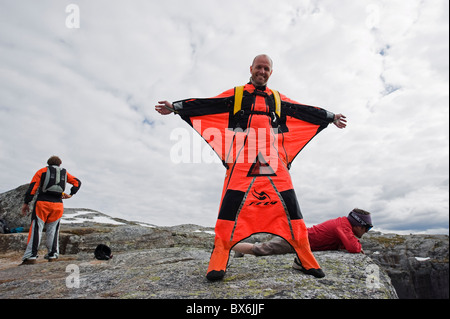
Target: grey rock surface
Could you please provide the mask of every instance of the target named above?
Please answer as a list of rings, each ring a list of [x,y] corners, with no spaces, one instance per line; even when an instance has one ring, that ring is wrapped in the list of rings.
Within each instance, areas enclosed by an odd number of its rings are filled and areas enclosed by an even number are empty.
[[[27,233],[0,235],[0,295],[2,299],[34,298],[78,298],[95,299],[99,298],[212,299],[308,299],[316,298],[331,299],[347,298],[396,299],[397,295],[386,272],[375,264],[371,258],[364,255],[333,251],[314,253],[326,274],[326,278],[318,279],[304,274],[292,268],[294,255],[285,255],[261,257],[249,256],[234,258],[234,251],[230,255],[229,264],[224,280],[210,283],[205,277],[214,238],[213,229],[192,225],[183,225],[171,227],[159,227],[116,219],[95,211],[67,209],[62,222],[60,236],[61,255],[58,261],[51,263],[42,258],[46,250],[40,250],[38,263],[31,265],[19,265],[26,241]],[[99,243],[110,245],[114,257],[107,261],[95,260],[93,252]]]
[[[327,277],[319,279],[301,273],[291,268],[293,255],[262,257],[246,256],[242,258],[231,258],[224,280],[217,282],[209,282],[205,277],[210,254],[209,250],[192,247],[172,247],[135,250],[117,253],[109,261],[101,261],[94,259],[92,253],[79,253],[75,255],[64,255],[56,262],[41,261],[33,265],[19,265],[11,261],[15,255],[2,256],[0,291],[1,298],[70,298],[86,298],[90,299],[105,298],[122,298],[206,299],[309,299],[313,298],[336,299],[346,298],[351,299],[396,299],[397,295],[386,273],[381,269],[377,269],[376,280],[370,280],[371,272],[367,271],[375,265],[369,257],[339,252],[322,252],[315,254]]]
[[[205,275],[213,245],[214,229],[195,225],[182,225],[171,227],[164,227],[114,218],[99,212],[88,209],[66,209],[61,223],[60,240],[60,258],[57,262],[49,263],[42,258],[46,252],[41,250],[38,264],[19,266],[26,243],[28,233],[0,234],[0,298],[90,298],[211,298],[216,299],[239,298],[291,299],[304,298],[367,298],[382,299],[409,298],[448,298],[448,235],[412,235],[406,236],[370,232],[361,239],[366,255],[335,251],[313,252],[327,277],[317,279],[292,269],[293,255],[233,258],[234,252],[230,256],[226,277],[220,282],[208,282]],[[0,218],[5,218],[14,227],[29,227],[30,216],[13,219],[19,214],[27,184],[13,190],[0,195]],[[110,261],[95,260],[93,253],[99,243],[110,245],[114,256]],[[71,287],[70,279],[76,269],[79,273],[79,287]],[[256,234],[247,241],[263,241],[272,238],[267,234]]]
[[[370,232],[363,237],[362,243],[365,253],[369,256],[388,273],[400,299],[449,299],[449,239],[448,235],[434,235],[414,234],[408,235],[388,234],[384,234],[377,232]]]

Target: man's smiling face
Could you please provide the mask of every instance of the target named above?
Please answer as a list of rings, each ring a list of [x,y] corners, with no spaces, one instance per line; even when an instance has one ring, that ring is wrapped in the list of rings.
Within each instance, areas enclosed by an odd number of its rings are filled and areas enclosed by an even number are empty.
[[[266,85],[272,73],[272,63],[270,59],[266,56],[263,55],[256,57],[251,67],[250,68],[252,83],[257,86],[261,86]]]

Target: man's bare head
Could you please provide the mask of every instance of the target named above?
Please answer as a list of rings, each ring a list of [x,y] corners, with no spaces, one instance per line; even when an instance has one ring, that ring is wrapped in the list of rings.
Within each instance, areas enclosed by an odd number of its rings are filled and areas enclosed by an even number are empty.
[[[273,71],[273,64],[272,60],[267,54],[262,54],[255,57],[251,66],[250,65],[251,78],[251,82],[255,85],[259,86],[266,85]]]

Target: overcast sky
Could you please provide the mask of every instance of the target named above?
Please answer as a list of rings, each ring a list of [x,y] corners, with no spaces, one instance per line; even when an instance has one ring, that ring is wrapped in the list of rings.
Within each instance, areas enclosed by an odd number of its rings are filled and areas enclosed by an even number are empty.
[[[215,226],[225,172],[221,163],[177,163],[171,151],[180,142],[174,132],[185,130],[192,153],[205,151],[208,147],[177,115],[162,116],[154,111],[154,105],[163,98],[172,101],[193,97],[211,97],[248,81],[250,64],[256,54],[267,53],[274,61],[274,71],[268,85],[300,103],[316,105],[347,116],[349,126],[342,131],[331,125],[310,142],[293,162],[291,174],[305,222],[309,226],[344,215],[356,207],[370,211],[375,228],[384,232],[449,233],[449,0],[391,0],[387,1],[313,0],[281,1],[257,0],[75,1],[0,0],[0,193],[30,182],[33,175],[53,154],[61,157],[65,168],[84,183],[78,194],[65,202],[66,207],[94,209],[115,217],[161,225],[194,224]]]

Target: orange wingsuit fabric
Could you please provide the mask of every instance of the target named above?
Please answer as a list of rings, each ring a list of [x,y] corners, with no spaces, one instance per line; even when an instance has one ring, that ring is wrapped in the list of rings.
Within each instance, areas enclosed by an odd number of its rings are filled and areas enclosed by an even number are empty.
[[[173,103],[176,112],[202,136],[214,150],[227,168],[217,222],[215,228],[215,237],[214,246],[207,272],[207,279],[214,280],[222,278],[225,273],[231,248],[237,243],[253,234],[263,232],[277,235],[285,239],[294,249],[300,261],[305,269],[321,269],[310,249],[306,228],[293,187],[289,171],[290,164],[303,147],[319,132],[333,120],[334,114],[323,109],[298,103],[281,94],[281,116],[275,114],[275,103],[272,91],[265,86],[257,88],[249,83],[244,88],[241,111],[233,115],[234,89],[229,90],[214,98],[184,100]]]

